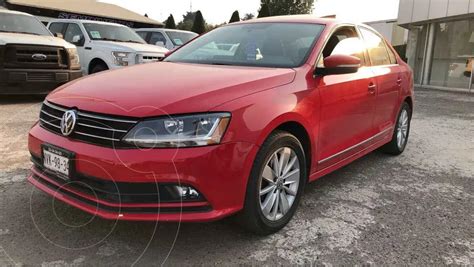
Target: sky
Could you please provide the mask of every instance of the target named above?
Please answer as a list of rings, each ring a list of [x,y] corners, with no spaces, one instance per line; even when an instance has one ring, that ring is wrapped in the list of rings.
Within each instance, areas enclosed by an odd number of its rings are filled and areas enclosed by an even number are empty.
[[[233,11],[238,10],[241,16],[248,13],[258,14],[258,10],[260,5],[260,0],[173,0],[169,1],[149,0],[99,0],[101,1],[116,4],[141,14],[147,14],[151,18],[160,21],[164,21],[172,13],[177,23],[182,19],[182,15],[191,9],[191,1],[193,11],[201,10],[206,21],[212,24],[219,24],[229,20]],[[313,14],[317,16],[331,15],[335,14],[338,18],[348,20],[366,22],[389,19],[393,19],[397,17],[399,0],[317,0],[315,4]]]

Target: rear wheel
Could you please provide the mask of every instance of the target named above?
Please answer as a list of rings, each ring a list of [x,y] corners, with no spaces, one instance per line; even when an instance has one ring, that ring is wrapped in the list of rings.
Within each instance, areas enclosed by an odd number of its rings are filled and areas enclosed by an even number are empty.
[[[300,143],[297,138],[290,134],[285,132],[275,132],[267,139],[257,155],[248,184],[244,209],[240,216],[240,220],[246,228],[259,234],[270,234],[276,232],[282,228],[291,220],[296,210],[304,188],[306,180],[306,164],[304,152]]]
[[[394,133],[391,141],[382,148],[384,152],[394,155],[399,155],[403,153],[407,145],[410,131],[411,120],[412,112],[410,107],[408,103],[404,102],[400,111],[397,121]]]

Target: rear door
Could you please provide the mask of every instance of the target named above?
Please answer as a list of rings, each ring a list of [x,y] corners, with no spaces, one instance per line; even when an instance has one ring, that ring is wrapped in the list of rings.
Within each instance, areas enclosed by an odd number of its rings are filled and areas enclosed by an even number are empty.
[[[376,80],[377,88],[376,93],[377,97],[374,121],[374,126],[378,133],[385,131],[390,128],[393,127],[398,110],[399,97],[401,86],[401,82],[400,67],[397,62],[395,54],[380,35],[370,29],[363,27],[359,27],[360,31],[367,49],[372,66],[370,68],[373,73]]]
[[[324,169],[364,149],[367,142],[364,142],[374,135],[373,120],[375,109],[375,82],[372,71],[367,66],[368,62],[364,46],[354,26],[345,26],[336,30],[329,39],[318,62],[318,67],[324,67],[323,58],[337,54],[356,56],[360,58],[362,66],[357,73],[333,75],[326,75],[318,78],[317,85],[319,89],[321,105],[320,114],[320,123],[318,143],[318,169]]]

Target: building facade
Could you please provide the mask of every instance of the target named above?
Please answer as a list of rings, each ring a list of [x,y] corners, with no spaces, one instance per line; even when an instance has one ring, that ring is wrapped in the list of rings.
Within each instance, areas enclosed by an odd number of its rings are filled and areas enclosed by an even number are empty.
[[[474,0],[400,0],[398,24],[409,30],[407,50],[406,54],[408,62],[414,71],[415,84],[426,87],[441,88],[452,88],[466,90],[473,90],[474,34]]]

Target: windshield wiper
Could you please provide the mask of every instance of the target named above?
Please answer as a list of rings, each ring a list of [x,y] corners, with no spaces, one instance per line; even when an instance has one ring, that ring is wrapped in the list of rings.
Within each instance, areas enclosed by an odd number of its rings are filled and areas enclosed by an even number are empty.
[[[0,32],[11,33],[26,34],[36,35],[40,35],[42,34],[28,32],[16,31],[8,31],[0,30]]]

